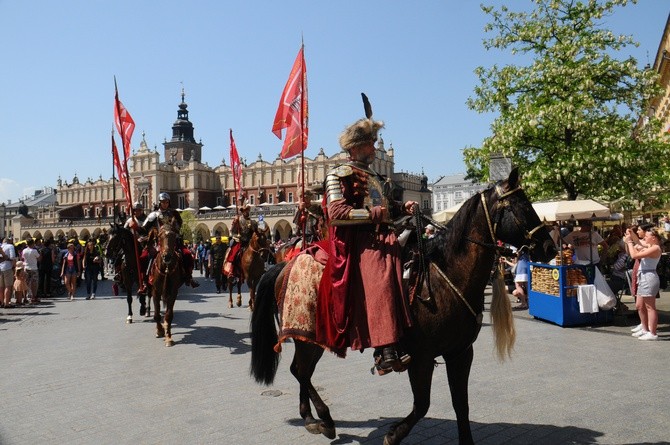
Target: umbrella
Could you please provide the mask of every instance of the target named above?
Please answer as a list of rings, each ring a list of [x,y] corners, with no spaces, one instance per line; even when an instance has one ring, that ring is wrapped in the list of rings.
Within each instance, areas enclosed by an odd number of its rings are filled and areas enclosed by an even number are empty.
[[[176,208],[175,211],[182,212],[183,210],[179,208]]]
[[[547,202],[533,203],[533,207],[541,220],[546,221],[562,221],[574,219],[581,219],[604,218],[611,216],[609,208],[591,199],[584,200],[568,200]]]
[[[438,222],[446,222],[450,220],[455,215],[462,205],[464,203],[459,203],[447,209],[438,212],[432,215],[432,219]]]
[[[235,209],[238,207],[234,204],[233,204],[229,206],[228,205],[227,209]]]
[[[226,208],[226,207],[219,205],[216,206],[212,209],[215,210],[225,210]]]
[[[195,212],[195,209],[190,207],[188,207],[183,210],[184,211]]]
[[[204,206],[198,209],[201,211],[210,211],[213,209],[207,206]]]

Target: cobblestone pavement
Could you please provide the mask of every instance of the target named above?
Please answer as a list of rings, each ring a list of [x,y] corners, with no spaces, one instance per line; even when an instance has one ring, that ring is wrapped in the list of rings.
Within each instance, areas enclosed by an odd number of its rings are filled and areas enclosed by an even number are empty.
[[[167,349],[154,335],[154,323],[140,315],[135,302],[135,323],[126,325],[126,298],[112,297],[110,281],[101,282],[97,299],[86,302],[81,295],[72,303],[60,297],[30,308],[0,310],[0,354],[2,358],[0,444],[331,444],[380,443],[391,424],[409,413],[412,401],[406,374],[393,374],[382,377],[370,375],[371,352],[353,353],[345,360],[326,354],[312,379],[336,418],[338,435],[334,441],[306,432],[298,413],[298,386],[288,370],[294,345],[285,343],[282,361],[273,387],[258,386],[249,376],[250,356],[248,294],[244,294],[244,307],[228,309],[226,296],[215,293],[214,283],[197,276],[202,285],[196,289],[183,289],[177,302],[173,333],[177,345]],[[662,444],[670,440],[670,328],[666,317],[659,330],[661,342],[640,342],[630,336],[633,319],[611,326],[564,328],[529,318],[526,312],[515,312],[518,340],[513,360],[500,365],[494,357],[490,326],[485,325],[477,342],[470,384],[470,412],[475,441],[484,444],[644,444]],[[456,427],[443,365],[438,365],[433,379],[432,404],[426,418],[419,423],[404,444],[457,444]],[[662,302],[670,302],[670,295],[663,294]]]

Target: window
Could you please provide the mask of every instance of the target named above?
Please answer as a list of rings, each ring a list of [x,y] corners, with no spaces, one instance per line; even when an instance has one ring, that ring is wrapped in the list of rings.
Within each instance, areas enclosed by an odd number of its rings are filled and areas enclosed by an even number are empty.
[[[255,195],[250,195],[249,200],[249,204],[251,205],[255,205]]]
[[[268,200],[266,201],[270,204],[273,204],[274,202],[274,196],[273,194],[269,194],[268,196]]]
[[[288,201],[289,203],[293,203],[294,202],[293,199],[293,192],[289,192],[288,195]]]

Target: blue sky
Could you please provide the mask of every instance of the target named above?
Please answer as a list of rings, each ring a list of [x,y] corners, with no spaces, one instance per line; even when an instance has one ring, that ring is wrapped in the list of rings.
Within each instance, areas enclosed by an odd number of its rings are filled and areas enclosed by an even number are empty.
[[[0,0],[0,26],[4,37],[1,85],[0,151],[5,155],[0,174],[0,202],[13,201],[44,186],[56,186],[57,179],[111,178],[110,135],[113,117],[114,75],[118,81],[120,97],[137,124],[132,146],[138,148],[143,133],[149,146],[163,152],[162,141],[170,138],[183,84],[197,140],[203,140],[203,162],[216,167],[229,153],[228,129],[232,127],[240,156],[252,162],[261,154],[264,160],[275,160],[283,143],[270,132],[278,101],[296,55],[304,38],[310,105],[310,136],[306,156],[313,158],[322,147],[329,156],[339,151],[338,136],[345,126],[363,116],[360,92],[368,94],[376,117],[387,123],[381,137],[395,148],[396,171],[424,172],[432,182],[442,175],[464,172],[461,151],[465,146],[478,146],[489,133],[494,115],[471,112],[465,104],[478,81],[473,72],[476,67],[520,62],[509,55],[483,49],[485,16],[479,3],[528,7],[529,1],[426,0],[421,2],[381,1],[229,1],[225,0],[177,1],[98,0],[30,1]],[[620,10],[605,22],[615,33],[630,34],[641,44],[620,56],[634,55],[642,67],[655,56],[670,9],[666,0],[641,0]]]

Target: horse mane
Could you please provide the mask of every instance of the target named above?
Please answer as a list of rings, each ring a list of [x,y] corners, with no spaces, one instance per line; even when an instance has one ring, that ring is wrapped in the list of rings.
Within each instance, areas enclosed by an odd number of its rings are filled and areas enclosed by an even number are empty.
[[[439,230],[434,237],[426,241],[426,255],[432,261],[442,264],[447,264],[448,255],[459,252],[465,249],[467,240],[466,238],[469,230],[472,227],[473,217],[481,200],[479,192],[464,202],[460,209],[446,225],[446,230]]]

